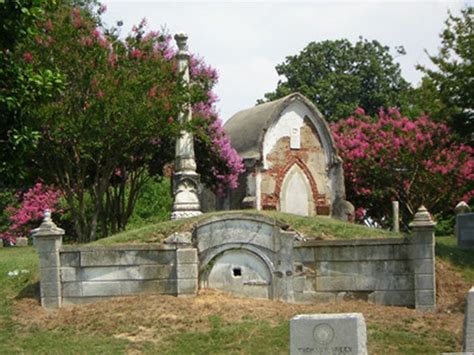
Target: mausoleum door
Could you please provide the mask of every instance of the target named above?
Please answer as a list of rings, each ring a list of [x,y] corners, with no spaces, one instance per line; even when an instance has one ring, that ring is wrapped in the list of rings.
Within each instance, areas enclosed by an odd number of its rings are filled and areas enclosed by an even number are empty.
[[[310,215],[310,202],[312,198],[311,189],[307,178],[299,166],[295,164],[287,173],[284,179],[280,196],[280,210],[283,212],[306,216]]]
[[[204,283],[207,287],[224,291],[234,294],[256,298],[271,299],[271,274],[267,265],[260,257],[253,253],[242,249],[232,249],[222,253],[211,262],[212,268],[205,277]]]

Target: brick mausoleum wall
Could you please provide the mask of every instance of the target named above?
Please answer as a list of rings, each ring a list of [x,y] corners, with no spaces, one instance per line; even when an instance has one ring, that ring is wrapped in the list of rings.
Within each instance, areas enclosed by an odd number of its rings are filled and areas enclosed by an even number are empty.
[[[262,198],[262,209],[278,209],[280,194],[285,176],[294,164],[298,165],[302,170],[308,179],[313,197],[314,204],[313,208],[315,213],[319,215],[330,215],[330,203],[327,188],[329,181],[326,175],[326,170],[325,155],[318,134],[306,117],[304,124],[301,128],[301,145],[300,149],[290,149],[290,137],[284,137],[279,140],[267,156],[268,161],[272,164],[270,168],[262,172],[262,182],[261,186]]]
[[[131,295],[141,293],[154,293],[175,295],[184,294],[194,294],[197,290],[197,277],[198,271],[196,249],[179,249],[171,248],[167,249],[156,245],[128,245],[124,246],[62,247],[59,251],[60,265],[60,279],[63,304],[74,304],[95,301],[104,297]]]
[[[416,237],[408,239],[359,240],[345,241],[311,241],[295,243],[293,255],[295,272],[294,283],[294,297],[296,302],[315,302],[320,301],[327,302],[351,299],[364,299],[375,303],[387,305],[419,306],[434,304],[434,258],[432,247],[427,243],[422,243]]]

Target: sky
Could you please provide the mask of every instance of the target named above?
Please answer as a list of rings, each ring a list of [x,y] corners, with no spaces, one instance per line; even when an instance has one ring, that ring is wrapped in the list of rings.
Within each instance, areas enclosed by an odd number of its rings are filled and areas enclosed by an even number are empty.
[[[240,110],[254,106],[257,100],[263,98],[264,94],[275,89],[279,79],[275,66],[283,62],[287,56],[297,54],[311,42],[346,38],[355,43],[360,36],[390,46],[392,54],[401,67],[403,77],[416,86],[423,74],[415,69],[415,64],[430,65],[430,60],[425,52],[436,54],[441,43],[439,35],[443,28],[449,9],[455,16],[467,5],[474,6],[474,0],[399,1],[341,1],[337,0],[329,1],[239,1],[235,0],[207,1],[159,1],[101,0],[108,7],[103,19],[107,25],[115,25],[118,20],[125,22],[121,33],[128,33],[134,24],[138,24],[143,18],[147,19],[149,30],[158,30],[165,26],[172,35],[183,30],[189,35],[188,44],[190,52],[196,53],[219,72],[219,82],[214,90],[218,96],[217,109],[224,121]],[[403,45],[407,53],[403,56],[396,55],[395,46]]]

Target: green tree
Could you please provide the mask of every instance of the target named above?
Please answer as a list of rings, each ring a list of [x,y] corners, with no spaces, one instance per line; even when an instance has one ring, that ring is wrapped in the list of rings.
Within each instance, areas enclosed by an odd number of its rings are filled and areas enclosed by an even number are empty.
[[[143,33],[144,22],[123,40],[119,39],[115,30],[102,27],[100,20],[100,8],[98,13],[91,11],[90,6],[79,7],[62,6],[42,23],[43,33],[28,45],[22,46],[21,51],[30,53],[32,67],[59,71],[64,78],[64,89],[50,100],[37,106],[27,125],[41,134],[35,161],[43,179],[54,184],[61,189],[71,214],[76,235],[81,243],[97,238],[102,215],[106,218],[102,225],[106,228],[111,216],[120,222],[116,229],[123,229],[136,201],[138,191],[143,185],[147,175],[146,167],[152,160],[162,141],[178,136],[181,128],[173,119],[191,95],[186,89],[180,74],[170,59],[169,37],[162,33]]]
[[[420,66],[416,67],[426,74],[424,81],[427,84],[419,89],[420,95],[431,95],[426,90],[428,85],[434,86],[437,90],[432,94],[433,100],[440,103],[434,106],[428,106],[426,110],[436,119],[443,119],[462,140],[471,141],[471,135],[474,131],[474,65],[473,61],[474,55],[474,7],[470,6],[461,11],[461,16],[456,17],[449,13],[444,31],[440,34],[441,46],[438,55],[428,55],[436,69]],[[418,102],[417,105],[424,109],[424,102]]]
[[[406,105],[410,85],[402,78],[399,64],[395,62],[389,51],[389,47],[382,45],[378,42],[361,38],[354,44],[346,39],[332,41],[312,42],[297,55],[288,56],[284,62],[276,66],[277,73],[285,79],[279,81],[276,91],[265,94],[266,100],[273,100],[287,95],[292,92],[298,91],[312,100],[329,121],[336,121],[349,115],[358,107],[363,107],[368,114],[374,114],[382,107],[402,107]],[[396,52],[400,55],[405,53],[403,47],[398,47]]]
[[[53,0],[42,1],[38,0],[24,1],[23,0],[0,1],[0,134],[0,188],[18,186],[28,181],[27,161],[31,158],[39,139],[39,132],[31,129],[26,123],[27,118],[30,113],[29,109],[41,101],[46,100],[62,86],[62,79],[57,71],[43,68],[34,69],[31,64],[31,53],[19,50],[22,44],[39,35],[41,31],[37,25],[44,17],[46,11],[53,9],[56,5]]]

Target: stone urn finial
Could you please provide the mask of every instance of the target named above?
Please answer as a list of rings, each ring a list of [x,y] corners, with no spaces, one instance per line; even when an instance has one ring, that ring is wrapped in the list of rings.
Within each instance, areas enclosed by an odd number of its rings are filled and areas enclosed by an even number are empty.
[[[414,220],[409,224],[410,228],[425,227],[433,227],[437,224],[432,219],[430,214],[426,208],[426,207],[422,205],[418,210],[414,217]]]
[[[464,201],[460,201],[456,206],[454,210],[456,215],[461,214],[469,213],[471,210],[470,206]]]
[[[32,230],[31,233],[33,237],[52,236],[60,236],[64,235],[65,231],[62,229],[56,226],[56,224],[52,221],[51,216],[51,211],[47,208],[44,213],[44,218],[42,224],[37,228]]]

